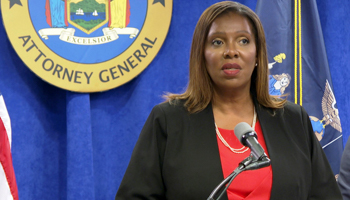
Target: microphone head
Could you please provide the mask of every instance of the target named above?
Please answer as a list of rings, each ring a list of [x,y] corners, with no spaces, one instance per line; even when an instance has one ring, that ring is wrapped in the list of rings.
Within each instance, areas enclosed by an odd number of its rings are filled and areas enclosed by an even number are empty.
[[[255,133],[255,132],[251,126],[247,123],[246,122],[242,122],[238,124],[237,124],[234,129],[234,133],[241,143],[245,146],[246,146],[244,141],[243,136],[244,135],[247,133],[251,133],[251,132]]]

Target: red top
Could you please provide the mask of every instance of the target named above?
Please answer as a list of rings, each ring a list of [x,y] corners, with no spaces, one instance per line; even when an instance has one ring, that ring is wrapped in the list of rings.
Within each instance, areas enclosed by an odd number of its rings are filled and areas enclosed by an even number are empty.
[[[235,177],[227,191],[228,197],[229,200],[266,200],[270,199],[270,195],[272,186],[272,170],[271,166],[260,169],[254,170],[250,170],[242,172]],[[222,143],[217,135],[217,139],[219,148],[220,156],[223,172],[225,178],[233,172],[237,168],[239,163],[251,154],[250,150],[243,153],[234,153],[227,147]],[[239,141],[235,135],[233,130],[227,130],[218,128],[222,136],[231,147],[235,149],[239,149],[243,146]],[[262,132],[261,127],[259,122],[257,122],[255,128],[258,138],[258,140],[267,155],[268,154],[264,138]]]

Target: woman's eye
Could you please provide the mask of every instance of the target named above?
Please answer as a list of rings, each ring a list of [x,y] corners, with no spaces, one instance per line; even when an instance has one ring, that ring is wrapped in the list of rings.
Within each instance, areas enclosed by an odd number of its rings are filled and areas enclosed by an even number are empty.
[[[240,40],[240,43],[244,44],[248,44],[249,42],[249,40],[247,39],[244,39]]]
[[[213,40],[212,43],[214,46],[219,46],[223,44],[223,42],[219,40]]]

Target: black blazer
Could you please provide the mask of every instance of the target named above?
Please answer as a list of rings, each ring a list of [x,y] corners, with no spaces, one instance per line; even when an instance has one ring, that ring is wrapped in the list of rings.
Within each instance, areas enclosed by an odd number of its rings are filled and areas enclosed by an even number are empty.
[[[211,104],[203,111],[193,114],[189,114],[183,105],[183,102],[178,102],[176,106],[168,103],[163,103],[154,107],[143,128],[133,152],[130,162],[116,196],[115,200],[150,199],[191,200],[203,200],[207,198],[215,187],[224,179],[220,159],[215,130],[213,113]],[[328,162],[320,145],[313,132],[309,117],[303,108],[288,102],[283,109],[272,110],[256,104],[256,109],[271,161],[273,176],[271,199],[280,200],[297,200],[316,199],[333,200],[342,199],[340,192]],[[228,199],[225,194],[222,199]]]
[[[342,155],[340,167],[340,171],[338,181],[339,186],[344,200],[350,200],[350,136],[348,139]]]

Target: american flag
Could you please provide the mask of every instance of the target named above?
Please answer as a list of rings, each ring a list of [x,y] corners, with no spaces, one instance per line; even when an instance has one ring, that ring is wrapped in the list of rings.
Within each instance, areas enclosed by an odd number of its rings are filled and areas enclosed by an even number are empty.
[[[0,91],[0,165],[0,200],[18,200],[18,191],[15,176],[14,170],[12,162],[11,147],[11,125],[10,120],[5,104],[5,103],[2,95]]]

